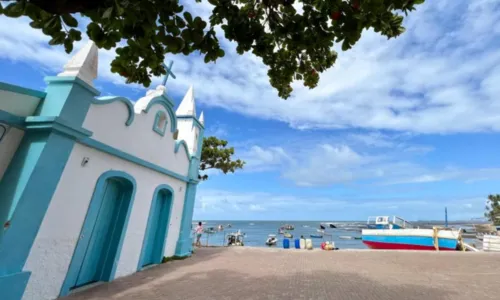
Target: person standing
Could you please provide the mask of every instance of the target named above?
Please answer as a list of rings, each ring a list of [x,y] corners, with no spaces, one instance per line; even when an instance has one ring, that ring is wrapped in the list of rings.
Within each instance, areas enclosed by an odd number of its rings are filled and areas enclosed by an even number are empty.
[[[201,238],[203,231],[203,226],[201,220],[199,223],[198,221],[198,225],[195,229],[196,238],[196,242],[195,244],[197,247],[201,247]]]

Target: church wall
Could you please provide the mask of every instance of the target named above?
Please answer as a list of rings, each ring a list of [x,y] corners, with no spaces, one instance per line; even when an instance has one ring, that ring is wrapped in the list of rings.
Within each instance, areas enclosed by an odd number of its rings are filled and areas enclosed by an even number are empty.
[[[132,110],[133,119],[129,127],[125,124],[129,118],[130,111],[128,106],[123,101],[117,101],[103,105],[92,104],[83,125],[84,128],[93,132],[92,138],[98,141],[145,160],[187,177],[189,166],[189,159],[183,146],[179,147],[178,152],[174,153],[175,143],[171,130],[172,122],[167,111],[162,105],[158,104],[153,105],[147,113],[135,114]],[[153,129],[158,111],[164,112],[167,119],[167,123],[163,136]]]
[[[24,131],[10,126],[4,123],[0,123],[0,180],[1,180],[21,141],[24,135]]]
[[[23,299],[53,299],[58,296],[72,258],[96,183],[101,174],[110,170],[116,170],[124,172],[135,178],[137,186],[132,208],[116,272],[115,278],[131,274],[137,271],[154,190],[161,184],[167,184],[174,190],[174,196],[164,256],[173,256],[179,235],[186,185],[183,181],[173,178],[144,167],[80,144],[75,145],[36,238],[24,269],[33,272],[24,295]],[[99,138],[117,142],[112,137],[102,134]],[[82,160],[85,156],[90,159],[86,165],[82,167]],[[117,110],[114,114],[119,116],[121,111]],[[155,112],[151,108],[150,113]],[[188,169],[185,164],[183,168]]]

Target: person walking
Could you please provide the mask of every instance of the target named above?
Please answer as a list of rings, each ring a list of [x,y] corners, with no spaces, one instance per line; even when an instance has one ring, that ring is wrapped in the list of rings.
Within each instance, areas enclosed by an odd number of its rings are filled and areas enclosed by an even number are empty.
[[[201,220],[199,223],[198,221],[198,225],[195,229],[196,238],[196,242],[195,244],[197,247],[201,247],[201,238],[203,231],[203,226]]]

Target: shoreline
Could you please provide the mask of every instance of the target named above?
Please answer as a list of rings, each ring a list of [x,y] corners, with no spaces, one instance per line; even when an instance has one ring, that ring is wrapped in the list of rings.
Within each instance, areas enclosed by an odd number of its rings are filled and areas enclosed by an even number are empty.
[[[292,248],[286,249],[278,247],[267,247],[245,246],[213,246],[211,245],[207,246],[203,245],[199,247],[192,246],[195,254],[197,249],[211,249],[209,248],[218,249],[234,249],[237,251],[242,251],[253,250],[265,252],[292,252],[296,253],[311,252],[359,252],[363,253],[370,252],[377,253],[381,252],[400,253],[448,253],[465,253],[469,254],[474,253],[489,253],[497,255],[500,255],[500,253],[484,251],[477,251],[479,252],[471,251],[445,251],[423,250],[410,250],[370,249],[349,249],[327,250],[323,250],[320,248],[314,248],[310,250],[304,249],[298,249]]]

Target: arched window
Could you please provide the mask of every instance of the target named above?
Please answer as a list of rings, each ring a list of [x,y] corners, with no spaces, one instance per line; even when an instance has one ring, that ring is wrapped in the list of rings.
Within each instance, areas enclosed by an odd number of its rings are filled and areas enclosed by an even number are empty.
[[[158,111],[155,118],[155,122],[153,128],[153,130],[162,136],[164,135],[166,129],[167,121],[167,117],[165,112],[163,111]]]

